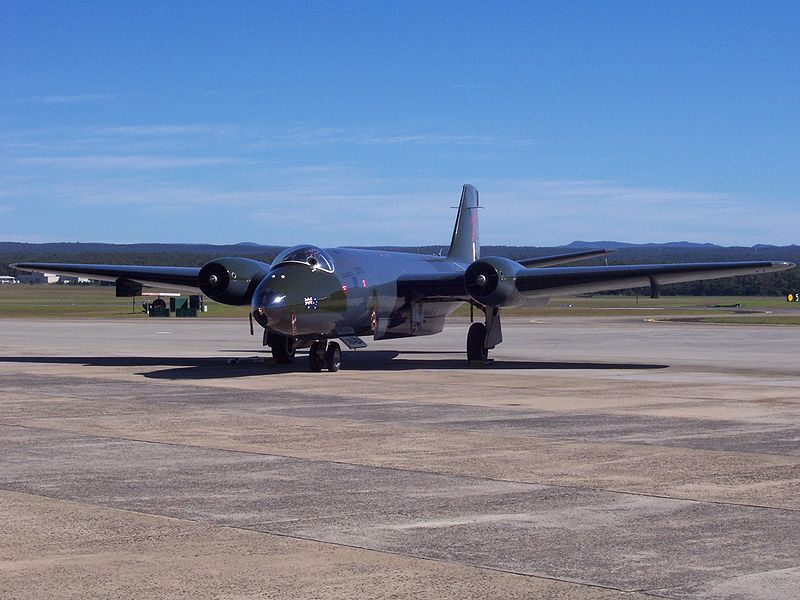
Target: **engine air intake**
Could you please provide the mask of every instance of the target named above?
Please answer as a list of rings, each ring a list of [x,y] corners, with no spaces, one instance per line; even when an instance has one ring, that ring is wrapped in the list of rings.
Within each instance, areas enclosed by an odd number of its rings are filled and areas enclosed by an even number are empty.
[[[198,278],[198,285],[204,294],[215,301],[232,305],[245,305],[250,304],[254,290],[269,269],[269,265],[255,260],[237,257],[224,257],[208,263],[201,268]]]
[[[504,257],[487,257],[473,262],[466,270],[464,274],[464,281],[466,290],[475,301],[486,306],[507,306],[512,305],[520,298],[515,283],[517,273],[524,268],[520,264]]]

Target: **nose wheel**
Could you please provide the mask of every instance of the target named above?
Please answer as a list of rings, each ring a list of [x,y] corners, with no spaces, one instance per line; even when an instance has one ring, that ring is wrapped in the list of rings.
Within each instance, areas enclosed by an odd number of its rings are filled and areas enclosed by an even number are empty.
[[[341,349],[338,343],[334,342],[329,342],[326,348],[325,341],[317,341],[311,344],[309,351],[309,365],[312,372],[320,372],[324,368],[331,372],[335,372],[339,371],[341,363]]]

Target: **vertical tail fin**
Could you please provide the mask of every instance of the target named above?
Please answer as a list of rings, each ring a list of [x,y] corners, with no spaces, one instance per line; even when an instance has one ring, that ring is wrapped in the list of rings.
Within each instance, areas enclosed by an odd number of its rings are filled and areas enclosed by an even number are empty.
[[[480,250],[478,232],[478,219],[477,210],[479,206],[478,192],[474,186],[465,183],[463,189],[450,247],[447,258],[463,262],[471,262],[480,257]]]

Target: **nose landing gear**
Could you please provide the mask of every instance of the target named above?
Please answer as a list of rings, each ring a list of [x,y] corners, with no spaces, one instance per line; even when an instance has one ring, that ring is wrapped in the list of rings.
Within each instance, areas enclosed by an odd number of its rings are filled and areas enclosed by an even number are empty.
[[[336,372],[340,369],[341,361],[341,349],[338,343],[334,342],[327,343],[327,348],[324,340],[320,341],[316,341],[310,346],[309,353],[309,365],[312,372],[320,372],[324,367],[330,372]]]
[[[295,356],[294,339],[290,337],[273,334],[267,334],[265,344],[271,346],[272,354],[276,364],[287,364],[292,362]]]

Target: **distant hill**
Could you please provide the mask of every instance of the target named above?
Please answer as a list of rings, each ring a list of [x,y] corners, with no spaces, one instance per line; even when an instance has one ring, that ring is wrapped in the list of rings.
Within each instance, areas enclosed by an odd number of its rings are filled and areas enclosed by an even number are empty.
[[[228,245],[171,243],[147,243],[125,244],[69,242],[59,242],[38,244],[18,242],[0,242],[0,253],[30,253],[34,254],[51,253],[62,253],[66,255],[83,254],[91,252],[101,253],[132,254],[142,253],[151,254],[182,252],[217,252],[221,251],[240,252],[245,248],[247,252],[270,252],[283,250],[283,246],[270,246],[247,242]]]
[[[613,249],[643,247],[694,248],[719,248],[723,246],[707,243],[697,243],[685,241],[660,243],[647,243],[641,244],[611,241],[596,241],[592,242],[584,241],[574,241],[562,247],[564,248],[577,249]]]
[[[800,249],[800,246],[793,244],[789,246],[778,246],[767,244],[757,244],[751,247],[757,249],[768,249],[779,248],[796,249]]]
[[[269,262],[284,248],[279,246],[243,245],[181,244],[118,244],[96,243],[54,243],[36,244],[12,242],[0,242],[0,274],[11,274],[9,263],[29,261],[34,262],[63,262],[86,263],[131,264],[152,264],[170,266],[200,266],[216,258],[227,256],[241,256]]]

